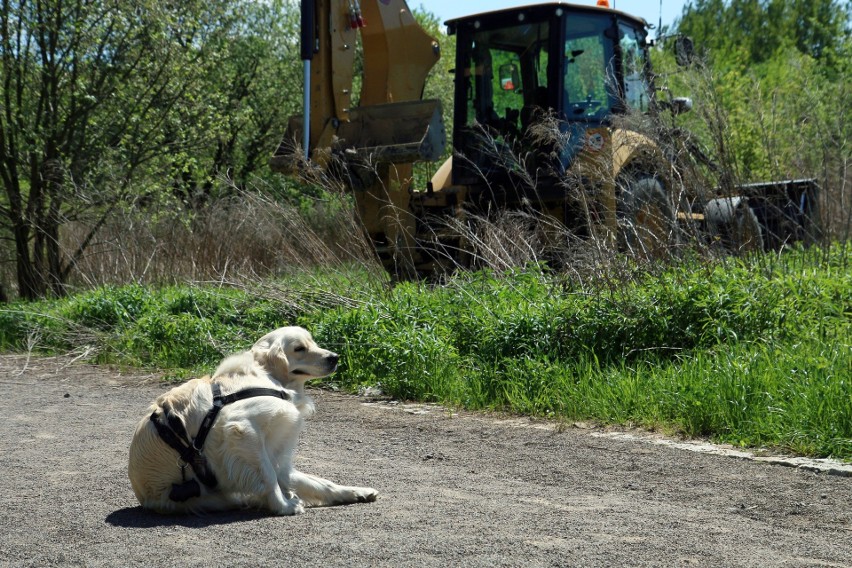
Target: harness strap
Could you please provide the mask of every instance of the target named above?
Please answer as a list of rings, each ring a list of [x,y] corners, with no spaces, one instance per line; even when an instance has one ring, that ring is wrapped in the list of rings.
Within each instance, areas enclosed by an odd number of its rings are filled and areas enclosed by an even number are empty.
[[[168,424],[168,418],[156,411],[149,417],[160,436],[167,444],[178,452],[182,461],[191,467],[197,478],[208,487],[215,488],[218,482],[215,476],[208,468],[206,458],[192,446],[184,442],[182,438],[175,433]],[[173,499],[174,500],[184,500],[182,499]]]
[[[239,391],[226,396],[221,396],[221,389],[220,385],[212,382],[211,386],[213,394],[213,406],[204,418],[197,434],[193,441],[192,446],[199,453],[202,451],[204,443],[222,407],[228,404],[249,398],[261,396],[272,396],[286,400],[290,400],[290,396],[288,392],[280,389],[262,388],[250,388]]]
[[[192,463],[195,453],[192,447],[185,444],[183,440],[179,437],[163,419],[163,417],[158,411],[154,411],[150,418],[161,438],[170,446],[178,452],[182,460],[187,464]]]
[[[213,406],[205,416],[197,434],[191,444],[180,437],[169,424],[169,416],[164,416],[158,411],[153,412],[150,418],[162,440],[178,452],[182,461],[191,466],[198,479],[208,487],[213,488],[217,487],[217,479],[207,465],[207,461],[202,452],[204,443],[217,417],[223,406],[245,399],[262,396],[270,396],[290,401],[290,395],[286,390],[267,388],[248,388],[222,397],[220,384],[211,383],[213,398]],[[174,500],[185,500],[170,496]]]

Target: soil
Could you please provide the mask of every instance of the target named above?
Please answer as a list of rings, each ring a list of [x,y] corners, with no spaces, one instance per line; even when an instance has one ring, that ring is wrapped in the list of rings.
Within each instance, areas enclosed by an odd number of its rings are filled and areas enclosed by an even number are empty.
[[[415,566],[619,566],[852,566],[852,478],[650,443],[653,435],[610,436],[598,428],[555,428],[545,423],[502,416],[451,412],[437,407],[411,406],[314,390],[318,410],[304,434],[297,459],[298,468],[346,484],[375,486],[381,493],[376,503],[310,510],[298,517],[271,517],[250,510],[203,517],[156,515],[140,508],[127,481],[127,451],[134,428],[150,401],[165,389],[158,376],[74,363],[70,360],[0,356],[0,563],[4,566]]]

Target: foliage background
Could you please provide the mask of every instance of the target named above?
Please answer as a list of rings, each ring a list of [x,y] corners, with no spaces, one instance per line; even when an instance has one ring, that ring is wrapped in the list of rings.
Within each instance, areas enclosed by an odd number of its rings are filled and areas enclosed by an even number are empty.
[[[703,149],[714,158],[734,181],[748,182],[816,177],[822,188],[821,211],[823,226],[830,238],[845,240],[849,237],[852,202],[852,175],[850,169],[852,141],[852,3],[833,0],[730,0],[698,0],[687,5],[673,32],[692,37],[701,63],[688,72],[678,69],[669,50],[654,52],[661,85],[677,95],[693,97],[696,111],[680,116],[677,124],[695,135]]]

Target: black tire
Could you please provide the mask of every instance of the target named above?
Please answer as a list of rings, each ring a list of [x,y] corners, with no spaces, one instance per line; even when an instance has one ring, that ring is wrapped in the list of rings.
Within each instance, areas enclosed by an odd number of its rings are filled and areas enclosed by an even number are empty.
[[[755,212],[749,207],[748,200],[742,197],[730,197],[711,200],[705,206],[705,219],[713,241],[722,245],[728,252],[736,254],[745,254],[764,250],[763,230]]]
[[[673,206],[666,192],[663,183],[654,175],[641,175],[634,177],[623,177],[617,186],[620,190],[617,207],[618,237],[619,247],[624,251],[642,258],[661,258],[669,255],[673,246],[676,242],[676,223]]]
[[[756,215],[752,209],[746,205],[736,210],[731,229],[731,238],[734,250],[741,253],[760,252],[764,250],[763,231]]]

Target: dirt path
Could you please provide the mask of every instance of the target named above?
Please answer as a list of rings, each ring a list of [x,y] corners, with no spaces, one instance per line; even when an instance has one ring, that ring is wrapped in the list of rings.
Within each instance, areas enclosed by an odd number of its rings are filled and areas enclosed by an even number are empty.
[[[406,566],[661,566],[852,566],[852,478],[692,452],[630,440],[596,436],[588,431],[524,427],[487,416],[454,415],[438,410],[416,414],[397,405],[364,404],[362,399],[317,391],[318,413],[310,422],[297,460],[301,469],[345,483],[372,485],[382,493],[374,504],[311,510],[299,517],[275,518],[245,512],[205,518],[160,516],[143,511],[136,502],[126,476],[127,449],[133,429],[150,400],[163,390],[154,377],[127,375],[112,369],[68,364],[67,360],[0,357],[0,565],[5,566]]]

